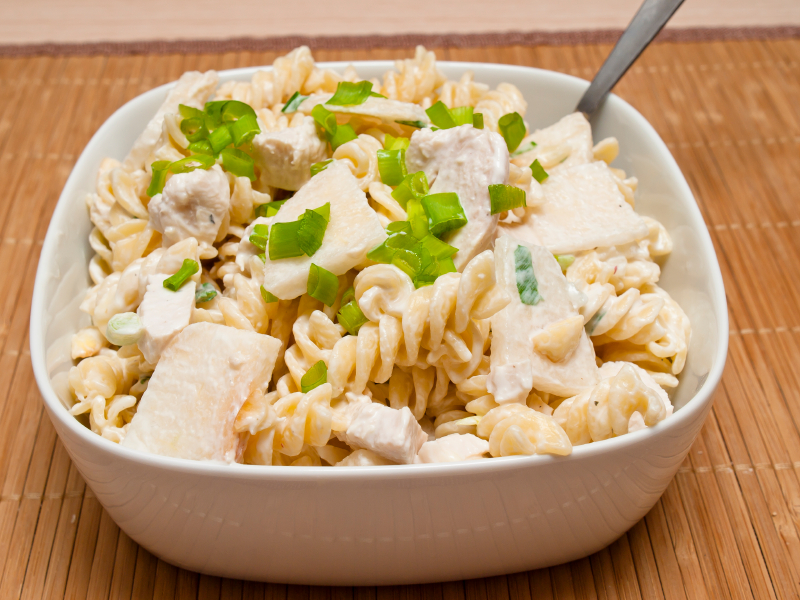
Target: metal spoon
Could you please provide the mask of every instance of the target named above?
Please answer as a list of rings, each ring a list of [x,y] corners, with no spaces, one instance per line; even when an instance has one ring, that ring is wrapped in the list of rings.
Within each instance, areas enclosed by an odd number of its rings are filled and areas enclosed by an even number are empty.
[[[645,0],[597,73],[575,109],[584,113],[588,118],[593,115],[616,84],[664,26],[683,2],[683,0]]]

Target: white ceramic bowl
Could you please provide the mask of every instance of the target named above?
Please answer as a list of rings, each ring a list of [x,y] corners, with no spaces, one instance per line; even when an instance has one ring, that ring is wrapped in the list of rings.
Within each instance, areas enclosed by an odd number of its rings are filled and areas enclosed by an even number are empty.
[[[728,337],[727,309],[722,279],[710,237],[689,188],[671,154],[650,124],[631,105],[612,95],[594,120],[594,139],[616,135],[622,150],[616,164],[640,179],[637,210],[662,221],[674,239],[675,249],[664,265],[661,283],[685,309],[693,328],[692,343],[679,388],[672,394],[677,412],[656,427],[595,444],[576,447],[570,457],[512,457],[465,463],[340,469],[297,467],[222,466],[136,453],[94,435],[66,412],[69,336],[89,321],[77,308],[88,285],[87,265],[92,253],[86,239],[91,229],[83,195],[93,190],[97,167],[105,156],[122,159],[165,96],[167,85],[133,99],[109,118],[86,146],[63,190],[46,237],[37,274],[31,316],[31,350],[35,376],[52,422],[77,468],[110,516],[130,537],[156,555],[180,567],[220,576],[288,583],[358,585],[416,583],[480,577],[544,567],[583,557],[613,542],[648,512],[668,485],[702,426],[725,363]],[[516,84],[530,104],[526,119],[532,128],[547,126],[572,111],[588,82],[562,74],[523,67],[468,63],[438,63],[448,77],[455,80],[466,70],[473,70],[477,80],[494,86],[505,81]],[[376,77],[394,65],[387,61],[354,63],[361,76]],[[220,80],[249,80],[256,68],[223,71]],[[325,65],[341,71],[345,63]]]

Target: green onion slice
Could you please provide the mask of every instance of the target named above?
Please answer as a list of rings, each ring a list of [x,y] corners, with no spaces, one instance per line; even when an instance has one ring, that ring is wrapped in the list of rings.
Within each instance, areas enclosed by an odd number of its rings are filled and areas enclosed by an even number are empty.
[[[455,254],[458,250],[458,249],[440,240],[433,235],[428,235],[419,240],[419,246],[429,252],[431,256],[439,260],[449,258]]]
[[[380,150],[377,150],[378,166],[382,182],[387,185],[393,186],[397,186],[402,183],[407,174],[405,162],[405,149]]]
[[[247,114],[228,126],[234,142],[234,145],[238,147],[250,142],[257,134],[262,133],[256,119],[255,115]]]
[[[254,110],[250,105],[240,101],[230,100],[224,102],[219,113],[223,122],[228,123],[235,122],[247,116],[251,116],[255,119],[256,115]]]
[[[357,139],[357,135],[352,127],[348,124],[338,125],[335,133],[329,139],[333,151],[343,144],[352,140]]]
[[[520,207],[526,206],[526,192],[523,190],[514,186],[501,184],[488,185],[491,207],[491,214],[496,214]]]
[[[108,321],[106,331],[106,337],[108,341],[117,346],[124,346],[134,344],[139,340],[144,332],[144,327],[138,315],[135,312],[117,313]]]
[[[384,242],[373,248],[366,254],[368,259],[378,263],[389,264],[391,261],[396,249],[388,247],[385,240]]]
[[[562,255],[554,255],[562,271],[566,271],[572,264],[575,260],[575,256],[570,254],[566,254]]]
[[[221,113],[224,105],[229,101],[225,100],[213,101],[207,102],[204,106],[204,112],[209,118],[214,127],[219,127],[222,123],[222,118]]]
[[[459,196],[454,192],[429,195],[420,200],[427,216],[430,232],[437,237],[449,231],[457,229],[466,225],[467,219],[458,197]]]
[[[443,275],[447,273],[453,272],[457,272],[454,262],[452,258],[448,257],[449,258],[439,259],[439,270],[438,275]]]
[[[332,163],[334,159],[328,159],[323,161],[312,164],[310,168],[311,177],[312,177],[323,171]]]
[[[413,280],[420,271],[421,269],[421,264],[420,257],[410,250],[402,249],[397,249],[392,258],[391,264],[397,267],[403,271]]]
[[[196,303],[204,303],[209,301],[213,299],[217,294],[217,292],[213,285],[209,283],[203,283],[197,287],[195,295],[195,299]]]
[[[408,201],[406,208],[409,224],[413,234],[418,239],[422,239],[429,234],[429,225],[428,216],[422,204],[421,200],[415,198]]]
[[[472,123],[474,128],[479,129],[484,129],[484,119],[482,113],[474,113]]]
[[[341,301],[341,305],[344,305],[355,299],[354,287],[350,286],[347,290],[345,290],[342,296]]]
[[[368,320],[363,313],[355,300],[344,303],[344,296],[343,299],[343,304],[337,315],[338,321],[346,330],[350,335],[357,335],[360,329]]]
[[[429,193],[429,187],[426,175],[423,171],[419,171],[413,174],[407,175],[404,179],[391,194],[394,199],[405,209],[407,204],[410,199],[420,199]]]
[[[297,240],[300,247],[306,255],[311,256],[321,247],[325,232],[329,221],[318,211],[307,209],[302,217],[297,233]],[[330,206],[328,202],[327,206],[329,215]]]
[[[248,237],[249,241],[263,251],[266,251],[269,235],[269,226],[264,224],[256,224],[253,229],[253,233]]]
[[[206,139],[209,134],[209,132],[206,126],[204,117],[184,118],[180,123],[180,129],[181,131],[189,142],[195,142]]]
[[[326,383],[327,381],[327,367],[324,361],[320,360],[311,367],[301,378],[301,390],[304,394],[311,391],[317,387]]]
[[[300,227],[301,221],[294,221],[285,223],[276,223],[272,225],[268,242],[268,252],[271,260],[275,260],[300,256],[305,253],[299,243],[297,233]]]
[[[549,176],[549,175],[544,169],[538,159],[535,159],[533,163],[530,166],[533,176],[540,184],[544,182]]]
[[[288,200],[288,199],[285,200],[275,201],[265,204],[259,205],[256,210],[256,216],[261,217],[271,217],[277,214],[279,210]]]
[[[385,134],[384,145],[384,149],[388,150],[407,149],[410,144],[410,138],[402,137],[395,137],[390,134]]]
[[[185,173],[193,171],[198,168],[206,170],[215,164],[215,160],[213,156],[201,154],[196,154],[170,163],[169,167],[169,171],[175,174]]]
[[[189,259],[185,259],[182,264],[181,268],[175,274],[164,280],[163,287],[172,291],[176,291],[193,275],[199,271],[199,266],[196,261]]]
[[[265,289],[264,286],[260,286],[260,292],[263,299],[267,304],[271,303],[278,302],[279,299],[274,295]]]
[[[179,113],[182,119],[187,119],[194,118],[203,119],[207,116],[204,111],[199,109],[182,104],[179,104]]]
[[[530,141],[523,144],[510,154],[511,157],[515,157],[530,151],[534,149],[537,145],[535,141]]]
[[[446,129],[454,127],[457,125],[450,111],[444,103],[439,101],[425,111],[433,124],[441,129]]]
[[[252,181],[256,179],[254,171],[254,161],[249,155],[242,151],[234,148],[224,148],[221,153],[223,167],[229,172],[233,174],[237,177],[246,177]]]
[[[199,141],[191,143],[187,148],[192,154],[202,154],[212,156],[214,155],[214,151],[211,145],[207,140],[204,139]]]
[[[317,124],[325,133],[329,137],[333,136],[337,131],[338,127],[335,114],[325,109],[323,105],[319,104],[313,108],[311,114]]]
[[[409,222],[405,221],[395,221],[397,222],[392,222],[387,225],[386,230],[389,234],[398,233],[406,233],[411,234],[412,230]]]
[[[165,184],[170,162],[168,161],[157,161],[152,163],[152,178],[147,190],[146,193],[150,198],[162,192]]]
[[[331,99],[325,103],[329,105],[342,106],[358,105],[364,103],[371,94],[372,87],[372,83],[368,81],[364,81],[353,83],[344,81],[338,83],[336,91]]]
[[[310,267],[307,285],[307,293],[312,297],[322,302],[327,306],[332,306],[336,300],[338,293],[338,287],[339,283],[336,275],[329,271],[312,263]]]
[[[417,120],[418,121],[399,120],[394,121],[399,124],[419,129],[429,127],[425,122]]]
[[[500,118],[498,122],[498,126],[501,134],[506,142],[509,152],[515,151],[526,134],[526,129],[522,118],[516,111],[505,115]]]
[[[215,154],[219,154],[220,151],[233,143],[233,137],[228,127],[226,126],[221,126],[216,129],[208,136],[208,140],[212,147]]]
[[[297,111],[299,107],[309,96],[301,95],[299,91],[296,91],[290,98],[284,106],[281,111],[283,113],[292,113]]]
[[[457,107],[450,109],[450,115],[457,126],[469,124],[473,124],[473,107],[469,106],[463,106],[461,107]]]
[[[534,305],[541,301],[542,297],[538,290],[538,282],[533,269],[531,252],[526,246],[518,245],[514,252],[516,279],[517,289],[522,303],[528,305]]]

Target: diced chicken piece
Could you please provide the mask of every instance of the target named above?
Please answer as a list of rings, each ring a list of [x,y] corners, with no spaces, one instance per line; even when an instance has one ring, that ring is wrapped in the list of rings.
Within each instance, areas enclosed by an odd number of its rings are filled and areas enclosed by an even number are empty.
[[[164,287],[163,282],[171,275],[155,274],[149,276],[146,291],[137,311],[143,325],[143,333],[138,343],[139,348],[147,362],[156,364],[164,350],[175,337],[185,328],[189,325],[193,308],[195,304],[196,283],[189,279],[178,291],[172,291]]]
[[[266,185],[296,192],[310,179],[310,165],[326,159],[326,143],[319,138],[313,117],[306,117],[301,126],[288,128],[278,131],[260,133],[253,139],[254,159],[261,170],[261,179]]]
[[[306,292],[309,271],[311,262],[339,276],[366,260],[366,253],[386,239],[386,234],[375,212],[369,205],[365,193],[359,188],[357,179],[353,176],[347,165],[334,163],[314,177],[298,192],[283,205],[278,213],[272,218],[274,223],[295,221],[308,209],[316,209],[330,202],[330,219],[324,235],[322,245],[313,256],[302,256],[271,261],[267,252],[263,275],[263,286],[278,298],[286,300],[295,298]]]
[[[365,116],[377,118],[387,123],[394,123],[398,121],[420,121],[426,124],[430,122],[425,110],[417,104],[384,98],[370,97],[362,104],[341,106],[326,104],[334,94],[312,94],[297,109],[305,114],[310,114],[314,107],[322,103],[327,110],[335,113]]]
[[[451,434],[433,441],[425,442],[419,452],[415,462],[424,463],[457,462],[484,458],[485,454],[489,453],[489,442],[471,434]]]
[[[246,440],[234,430],[234,421],[243,404],[255,389],[266,389],[281,345],[277,339],[261,334],[204,322],[188,325],[164,352],[148,384],[122,445],[133,449],[166,456],[196,460],[217,461],[227,463],[240,462]]]
[[[498,227],[498,236],[507,233],[521,239],[544,246],[551,252],[557,254],[574,253],[595,248],[626,244],[644,238],[648,233],[647,223],[625,200],[617,185],[609,168],[604,162],[599,161],[567,168],[551,174],[542,186],[544,202],[528,210],[520,223],[510,224],[501,223]]]
[[[394,465],[395,463],[380,456],[368,450],[360,449],[353,452],[334,466],[338,467],[351,466],[373,466]]]
[[[548,352],[535,351],[533,338],[541,335],[552,325],[577,316],[577,311],[570,300],[567,281],[553,255],[545,248],[526,243],[509,236],[503,236],[496,241],[495,250],[497,281],[512,298],[511,303],[492,318],[491,369],[486,385],[498,403],[524,403],[532,388],[565,397],[571,396],[597,383],[598,374],[592,342],[582,330],[574,348],[556,354],[566,356],[555,363],[548,355],[554,348],[548,348]],[[520,244],[530,250],[533,269],[541,299],[534,305],[522,304],[517,286],[515,252]],[[574,344],[575,340],[565,339],[565,343]]]
[[[147,126],[137,139],[123,163],[123,168],[130,172],[144,168],[146,159],[154,149],[163,130],[164,115],[168,113],[178,113],[180,103],[200,110],[215,91],[218,81],[218,77],[215,71],[211,70],[204,73],[193,71],[184,73],[175,85],[168,93],[167,97]]]
[[[431,194],[453,192],[457,193],[468,220],[465,226],[447,235],[444,240],[459,250],[452,258],[459,272],[475,256],[490,247],[497,227],[498,215],[492,215],[488,186],[494,184],[507,184],[509,177],[509,157],[506,144],[503,137],[486,129],[476,129],[469,124],[444,130],[421,129],[413,134],[406,155],[406,164],[409,173],[424,171],[429,182]]]
[[[628,366],[632,367],[637,375],[646,386],[655,391],[665,405],[667,418],[673,414],[674,408],[667,393],[653,378],[647,371],[635,364],[623,361],[618,361],[614,362],[606,362],[600,368],[598,373],[601,380],[609,379],[616,376],[624,366]],[[641,413],[636,412],[631,415],[628,427],[628,432],[636,431],[647,427]]]
[[[413,463],[418,451],[427,440],[427,436],[407,407],[397,410],[378,403],[355,405],[350,422],[343,436],[344,441],[350,446],[369,450],[393,462],[405,464]]]
[[[592,132],[590,124],[581,112],[577,112],[566,116],[556,123],[544,129],[536,130],[522,141],[517,151],[523,150],[524,152],[514,157],[511,161],[521,167],[527,167],[537,159],[546,170],[556,172],[561,169],[594,161]],[[529,151],[524,150],[531,147],[531,142],[536,143]]]
[[[162,234],[164,248],[190,237],[194,237],[199,243],[209,245],[213,244],[221,227],[229,217],[230,199],[230,185],[219,165],[207,170],[199,169],[174,175],[167,181],[161,194],[154,197],[149,204],[148,209],[152,226]]]

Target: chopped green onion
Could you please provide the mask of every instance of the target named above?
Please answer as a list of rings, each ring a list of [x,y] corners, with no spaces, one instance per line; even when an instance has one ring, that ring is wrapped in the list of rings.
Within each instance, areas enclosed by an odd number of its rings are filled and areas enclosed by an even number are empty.
[[[389,264],[391,261],[396,249],[387,246],[387,240],[370,250],[367,254],[368,259],[378,263]]]
[[[515,151],[526,134],[526,130],[524,122],[522,118],[516,111],[505,115],[500,118],[498,122],[498,126],[501,134],[506,142],[509,152]]]
[[[424,121],[416,120],[418,121],[396,120],[395,122],[399,124],[419,129],[429,127]]]
[[[328,137],[332,137],[336,132],[338,127],[335,114],[325,109],[323,105],[319,104],[313,108],[311,114],[317,124],[325,133]]]
[[[488,185],[491,207],[491,214],[496,214],[520,207],[526,206],[526,191],[514,186],[501,184]]]
[[[542,298],[538,291],[538,282],[533,269],[531,252],[526,246],[518,245],[514,252],[516,279],[516,283],[521,302],[527,305],[536,305]]]
[[[170,163],[169,167],[169,171],[175,174],[185,173],[193,171],[198,168],[206,170],[215,164],[213,156],[202,154],[196,154]]]
[[[301,390],[304,394],[311,391],[317,387],[326,383],[327,381],[327,367],[324,361],[320,360],[311,367],[301,378]]]
[[[395,137],[390,134],[385,134],[384,145],[384,150],[390,150],[407,149],[410,144],[410,139],[405,137]]]
[[[533,176],[540,184],[544,182],[549,176],[549,175],[544,169],[538,159],[535,159],[533,163],[530,166]]]
[[[279,210],[288,200],[287,198],[286,200],[274,201],[269,203],[263,204],[258,206],[256,210],[256,216],[263,217],[271,217],[277,214]]]
[[[301,95],[299,91],[296,91],[290,98],[284,106],[281,111],[283,113],[292,113],[297,111],[299,107],[309,96]]]
[[[146,193],[150,198],[162,192],[164,186],[166,181],[166,177],[168,173],[169,161],[164,160],[151,163],[152,173],[152,178],[147,190]]]
[[[124,346],[134,344],[138,341],[144,332],[144,328],[140,318],[135,312],[127,312],[125,313],[119,313],[111,317],[107,324],[106,333],[106,337],[110,343],[119,346]]]
[[[368,320],[363,313],[355,300],[345,303],[343,298],[343,304],[337,315],[339,324],[343,326],[350,335],[357,335],[360,329]]]
[[[336,300],[338,293],[338,287],[339,283],[336,275],[329,271],[312,263],[310,267],[309,276],[307,284],[307,291],[308,295],[322,302],[327,306],[332,306]]]
[[[401,206],[405,211],[407,203],[411,199],[420,199],[429,193],[429,185],[425,174],[422,170],[415,173],[407,175],[404,179],[391,194],[392,196]]]
[[[193,118],[204,119],[206,115],[203,110],[202,110],[182,104],[179,104],[179,113],[182,119],[189,119]]]
[[[449,193],[442,193],[425,196],[421,201],[422,205],[427,215],[430,232],[437,237],[448,231],[454,230],[464,226],[468,221],[458,197],[454,191]]]
[[[253,229],[253,233],[248,237],[249,241],[263,251],[266,251],[269,235],[269,229],[268,225],[262,224],[256,224]]]
[[[554,256],[558,263],[562,271],[566,271],[572,264],[575,260],[575,256],[570,254],[566,254],[562,255],[554,255]]]
[[[310,209],[314,212],[320,215],[328,222],[330,221],[330,203],[327,203],[315,209]],[[302,220],[305,215],[300,215],[298,220]]]
[[[397,249],[392,258],[391,264],[399,268],[404,272],[413,280],[419,272],[421,268],[421,264],[420,257],[410,250],[404,249]]]
[[[473,107],[469,106],[464,106],[460,107],[457,107],[450,109],[450,113],[453,120],[457,126],[469,124],[473,124]]]
[[[208,130],[205,124],[205,118],[192,117],[184,119],[180,122],[180,129],[181,131],[189,142],[195,142],[206,139],[209,134]]]
[[[230,125],[229,129],[234,141],[235,146],[241,146],[251,141],[255,136],[261,132],[260,128],[254,115],[246,114]]]
[[[312,164],[310,168],[311,177],[312,177],[323,171],[332,163],[334,159],[328,159],[323,161]]]
[[[412,230],[410,224],[406,221],[397,221],[387,224],[386,231],[391,234],[396,233],[404,233],[411,234]]]
[[[418,239],[422,239],[429,234],[429,227],[428,216],[423,206],[421,201],[415,198],[408,201],[406,208],[408,221],[413,234]]]
[[[213,285],[209,283],[203,283],[197,287],[195,295],[195,299],[196,303],[204,303],[209,301],[213,299],[217,294],[217,292]]]
[[[370,95],[372,88],[372,83],[368,81],[364,81],[353,83],[344,81],[338,83],[336,91],[331,99],[325,103],[329,105],[344,106],[358,105],[365,102]]]
[[[439,101],[425,111],[433,124],[441,129],[448,129],[456,126],[456,123],[450,111],[444,103]]]
[[[423,248],[431,254],[431,256],[439,260],[451,257],[458,251],[458,249],[440,240],[433,235],[427,235],[419,241],[419,246]]]
[[[210,119],[214,127],[219,127],[222,123],[222,119],[221,112],[224,106],[229,101],[225,100],[213,101],[205,103],[204,108],[204,112]]]
[[[302,256],[304,252],[298,241],[297,233],[300,227],[301,221],[294,221],[285,223],[276,223],[272,225],[268,242],[268,250],[270,259],[273,260]]]
[[[256,255],[263,263],[266,263],[266,252],[263,252]]]
[[[457,272],[454,262],[452,258],[448,257],[449,258],[439,259],[439,270],[438,275],[440,276],[452,272]]]
[[[387,97],[381,94],[371,91],[369,94],[370,97],[375,97],[379,98],[388,99]]]
[[[279,299],[274,295],[265,289],[264,286],[260,286],[260,292],[263,299],[267,304],[271,303],[278,302]]]
[[[202,154],[212,156],[214,155],[214,151],[211,145],[206,139],[194,142],[187,147],[187,150],[194,154]]]
[[[250,105],[240,101],[234,100],[225,101],[221,108],[220,114],[222,122],[229,123],[235,122],[247,116],[256,117],[255,111]]]
[[[226,126],[221,126],[216,129],[208,136],[208,140],[212,147],[215,154],[218,154],[220,151],[233,143],[233,138],[228,127]]]
[[[393,249],[412,249],[418,242],[417,238],[406,233],[397,233],[390,236],[385,242],[387,247]]]
[[[298,244],[306,255],[311,256],[321,247],[325,232],[329,221],[321,214],[314,210],[307,209],[304,214],[297,232],[297,236]]]
[[[335,133],[329,139],[333,151],[343,144],[355,139],[358,137],[352,127],[348,124],[338,125]]]
[[[237,177],[246,177],[252,181],[256,179],[254,171],[254,161],[249,155],[242,151],[234,148],[224,148],[221,153],[223,167],[229,172],[233,174]]]
[[[344,305],[355,299],[354,287],[350,286],[342,295],[341,301],[341,305]]]
[[[391,150],[378,150],[377,153],[379,170],[381,179],[384,184],[392,186],[397,186],[402,183],[407,174],[405,162],[405,149],[395,149]]]
[[[163,287],[172,291],[176,291],[193,275],[199,271],[199,266],[196,261],[189,259],[184,259],[181,268],[175,274],[164,280]]]
[[[479,129],[484,129],[484,119],[482,113],[474,113],[472,123],[474,128]]]
[[[535,141],[530,141],[523,144],[510,154],[511,157],[515,157],[530,151],[534,149],[537,145]]]

